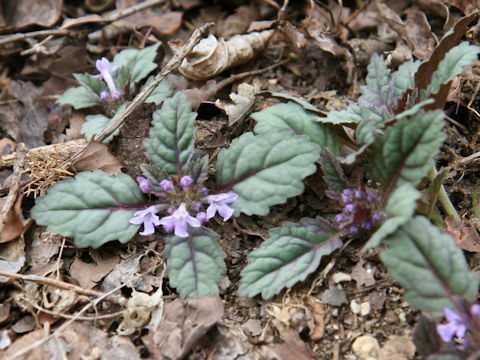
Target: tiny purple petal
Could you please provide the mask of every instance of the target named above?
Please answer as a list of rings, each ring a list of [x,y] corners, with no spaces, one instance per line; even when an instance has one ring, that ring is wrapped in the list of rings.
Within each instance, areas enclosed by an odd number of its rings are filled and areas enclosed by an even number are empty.
[[[480,317],[480,304],[473,304],[470,309],[472,315],[474,315],[476,317]]]
[[[372,192],[367,192],[366,198],[367,200],[367,202],[371,202],[375,201],[376,197],[376,195]]]
[[[371,218],[372,223],[375,223],[379,221],[380,220],[380,216],[377,214],[373,214]]]
[[[116,90],[115,89],[112,93],[112,99],[116,101],[120,99],[121,95],[120,91]]]
[[[192,184],[193,181],[191,177],[187,175],[184,175],[180,180],[180,184],[184,189],[189,188]]]
[[[355,205],[353,204],[347,204],[345,207],[345,211],[350,214],[354,212],[355,208]]]
[[[206,223],[204,222],[208,221],[207,216],[205,212],[199,212],[196,216],[196,218],[202,223]]]
[[[111,95],[114,100],[118,100],[120,98],[121,94],[116,88],[111,72],[113,71],[110,65],[110,61],[106,58],[102,56],[102,59],[96,61],[96,66],[97,68],[100,72],[101,79],[106,83]]]
[[[367,222],[363,222],[361,226],[363,229],[370,230],[372,226],[371,223],[366,221]]]
[[[174,208],[170,208],[166,211],[171,215],[175,212],[175,209]]]
[[[207,196],[208,194],[208,189],[205,187],[204,187],[200,189],[199,194],[202,196]]]
[[[337,214],[335,217],[335,221],[338,222],[340,222],[344,219],[344,215],[342,214]]]
[[[105,90],[101,92],[100,97],[101,101],[105,101],[103,102],[109,101],[110,97],[108,92],[109,91]]]
[[[351,196],[352,192],[350,189],[344,189],[342,193],[343,195],[347,196]]]
[[[355,193],[355,198],[358,200],[362,199],[363,195],[363,192],[359,190],[356,190]]]
[[[202,203],[200,202],[195,202],[193,206],[193,208],[195,211],[199,211],[202,205]]]
[[[167,179],[165,179],[160,182],[160,184],[161,188],[166,192],[170,192],[174,189],[173,185],[171,181]]]
[[[354,226],[351,227],[350,230],[351,233],[355,233],[354,234],[359,232],[359,228],[358,227],[354,225]]]
[[[152,189],[150,181],[146,178],[140,176],[138,177],[137,178],[137,182],[139,183],[139,187],[142,192],[144,193],[148,193],[152,191]]]
[[[440,336],[444,342],[450,342],[454,335],[462,339],[466,335],[467,327],[465,321],[460,314],[455,311],[448,308],[444,308],[445,318],[449,321],[445,324],[441,324],[437,325],[437,331]]]
[[[448,323],[446,324],[438,324],[436,328],[437,328],[437,332],[441,338],[443,342],[447,343],[451,341],[454,335],[455,335],[456,329]]]

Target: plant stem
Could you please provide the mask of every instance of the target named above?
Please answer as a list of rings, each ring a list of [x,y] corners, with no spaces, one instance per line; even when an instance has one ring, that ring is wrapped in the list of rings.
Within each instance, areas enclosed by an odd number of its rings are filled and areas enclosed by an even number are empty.
[[[460,222],[462,220],[461,219],[455,208],[451,202],[445,189],[443,185],[441,185],[439,190],[438,199],[447,215],[451,216],[456,220]],[[429,177],[431,181],[434,181],[437,175],[437,171],[434,165],[431,170],[429,172]]]

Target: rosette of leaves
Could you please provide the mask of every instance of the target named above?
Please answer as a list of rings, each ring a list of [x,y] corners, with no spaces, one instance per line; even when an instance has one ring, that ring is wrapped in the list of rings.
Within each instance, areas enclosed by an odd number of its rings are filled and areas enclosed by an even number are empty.
[[[79,173],[74,178],[59,182],[50,188],[47,195],[37,200],[30,214],[38,224],[47,226],[48,231],[56,232],[72,238],[77,246],[98,248],[108,241],[117,240],[124,243],[130,240],[139,229],[138,225],[128,223],[136,211],[145,209],[152,205],[159,206],[165,213],[175,199],[163,195],[156,197],[156,193],[162,193],[161,182],[166,179],[178,179],[186,174],[192,178],[194,184],[187,191],[194,192],[203,185],[207,178],[208,157],[195,147],[195,115],[185,93],[181,92],[163,102],[162,108],[153,114],[153,124],[148,138],[144,140],[146,155],[152,163],[140,165],[145,177],[150,181],[152,189],[150,198],[146,199],[133,179],[124,174],[114,176],[101,171]],[[317,141],[312,141],[310,135],[282,128],[265,133],[247,133],[232,142],[228,149],[223,149],[219,154],[217,164],[217,189],[210,189],[210,194],[234,192],[240,196],[232,205],[236,215],[241,213],[267,215],[271,206],[284,203],[288,198],[301,194],[304,190],[303,179],[316,171],[316,163],[322,150],[318,142],[325,138],[334,139],[315,130]],[[215,294],[218,290],[217,285],[225,268],[224,260],[225,255],[218,243],[219,235],[206,227],[189,228],[187,237],[163,235],[158,238],[166,243],[164,255],[167,260],[167,270],[171,285],[176,287],[181,296],[199,296]],[[305,234],[306,239],[312,238],[308,228]],[[322,251],[314,250],[315,256],[319,257]],[[310,120],[314,127],[324,127]],[[316,241],[320,242],[325,238],[322,234]]]
[[[86,115],[86,121],[82,128],[82,133],[89,140],[104,129],[124,111],[129,101],[133,99],[140,89],[140,85],[157,66],[155,59],[160,42],[140,50],[134,49],[127,49],[120,52],[116,55],[111,63],[112,67],[118,68],[111,72],[115,87],[123,94],[118,101],[101,101],[101,93],[107,90],[107,85],[103,80],[90,74],[72,74],[81,86],[67,89],[57,101],[61,105],[70,105],[75,109],[82,109],[91,108],[100,109],[104,114]],[[171,93],[167,83],[164,79],[147,98],[145,102],[160,105]],[[108,143],[114,135],[118,135],[118,130],[103,142]],[[151,75],[146,81],[145,87],[154,79]]]
[[[395,72],[388,69],[381,55],[374,54],[368,67],[368,74],[359,99],[345,110],[331,112],[325,115],[303,100],[272,93],[266,94],[287,102],[251,115],[258,122],[254,130],[264,134],[283,127],[297,134],[304,134],[324,148],[320,162],[330,198],[341,199],[342,189],[360,186],[344,176],[342,165],[353,165],[365,167],[365,176],[380,186],[374,191],[382,196],[377,206],[387,205],[384,209],[385,221],[370,232],[361,233],[362,237],[371,237],[365,248],[377,247],[384,239],[388,247],[381,258],[389,267],[392,275],[405,287],[407,300],[414,306],[440,314],[444,307],[452,305],[452,296],[460,296],[472,301],[478,282],[468,271],[463,255],[448,235],[442,235],[425,217],[415,217],[417,202],[422,196],[415,186],[427,175],[434,165],[434,159],[445,138],[443,131],[444,117],[443,108],[450,85],[454,77],[460,74],[465,66],[473,62],[480,52],[480,47],[460,41],[469,25],[479,14],[474,14],[461,20],[441,40],[429,60],[403,63]],[[250,296],[261,294],[266,299],[304,279],[318,268],[321,256],[329,254],[341,245],[340,236],[349,235],[348,230],[318,219],[304,219],[299,223],[287,223],[270,231],[270,238],[249,255],[250,264],[243,270],[239,293]],[[335,139],[340,139],[344,145],[351,147],[350,154],[345,157],[338,156],[338,146]],[[343,127],[351,127],[354,138],[347,138]],[[315,122],[323,127],[315,127]],[[452,264],[447,268],[443,264]]]

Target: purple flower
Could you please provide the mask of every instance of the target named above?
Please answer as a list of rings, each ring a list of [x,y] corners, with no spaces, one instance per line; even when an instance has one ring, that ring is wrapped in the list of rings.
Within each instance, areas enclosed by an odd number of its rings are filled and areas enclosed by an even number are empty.
[[[185,176],[183,176],[180,180],[180,185],[185,189],[190,187],[193,181],[191,177],[187,175]]]
[[[374,223],[378,222],[380,219],[380,215],[376,214],[373,214],[371,218],[371,221]]]
[[[205,212],[199,212],[196,216],[197,219],[202,223],[206,222],[207,220],[208,222],[207,216]]]
[[[109,94],[107,90],[105,90],[101,92],[100,97],[101,101],[107,102],[110,98]]]
[[[150,181],[146,178],[140,176],[138,177],[137,178],[137,182],[139,183],[139,187],[140,189],[143,193],[147,193],[151,192],[152,189]]]
[[[207,219],[208,220],[214,217],[217,211],[222,216],[224,221],[226,221],[233,215],[234,211],[233,209],[226,205],[233,202],[239,198],[238,194],[232,193],[224,193],[220,194],[207,196],[207,200],[210,204],[206,211]]]
[[[337,222],[341,222],[343,220],[344,216],[343,214],[337,214],[335,217],[335,221]]]
[[[363,195],[363,192],[359,190],[356,190],[355,193],[355,198],[358,200],[362,199]]]
[[[354,234],[359,232],[359,228],[358,227],[354,225],[355,226],[351,226],[350,231],[351,233],[355,233]]]
[[[204,187],[200,189],[199,194],[203,196],[207,196],[208,194],[208,189],[205,187]]]
[[[195,202],[193,206],[193,208],[195,211],[199,211],[202,205],[202,203],[200,202]]]
[[[139,234],[145,236],[153,234],[155,230],[154,226],[160,225],[160,220],[156,213],[160,212],[161,207],[154,205],[142,210],[135,212],[133,217],[128,222],[135,225],[139,225],[143,223],[144,227],[144,231]]]
[[[368,191],[366,196],[367,202],[368,202],[372,203],[371,202],[375,201],[376,197],[376,195],[372,192]]]
[[[475,304],[471,306],[470,311],[472,315],[476,317],[480,317],[480,304]]]
[[[121,93],[117,90],[111,73],[119,68],[116,66],[110,67],[110,62],[107,58],[103,57],[101,59],[96,61],[96,67],[100,73],[100,74],[94,76],[102,79],[107,85],[109,89],[111,96],[113,100],[117,100],[121,97]],[[103,93],[102,91],[101,98],[102,100],[106,101]]]
[[[344,189],[342,193],[342,194],[341,198],[343,203],[346,204],[350,202],[351,201],[352,191],[349,189]]]
[[[174,188],[172,182],[169,180],[165,179],[160,182],[161,189],[162,188],[165,192],[169,192],[173,190]]]
[[[444,308],[445,318],[449,321],[445,324],[437,324],[437,331],[441,338],[445,342],[450,342],[454,336],[461,338],[463,338],[466,334],[467,329],[467,325],[465,321],[460,314],[448,308]]]
[[[188,226],[197,227],[201,227],[201,222],[196,218],[191,216],[188,212],[184,203],[182,203],[177,210],[174,211],[172,215],[163,217],[159,222],[160,225],[163,225],[165,231],[170,232],[174,230],[175,235],[179,237],[188,237]]]
[[[355,205],[353,204],[347,204],[345,207],[345,211],[350,214],[354,212],[355,208]]]
[[[372,224],[370,222],[366,221],[362,223],[361,226],[363,229],[370,230],[372,226]]]

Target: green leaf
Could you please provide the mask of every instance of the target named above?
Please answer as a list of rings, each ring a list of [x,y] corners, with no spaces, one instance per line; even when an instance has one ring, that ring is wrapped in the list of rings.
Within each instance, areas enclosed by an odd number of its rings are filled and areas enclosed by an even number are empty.
[[[368,154],[370,161],[372,175],[374,179],[382,183],[387,190],[391,191],[395,185],[400,185],[406,182],[417,183],[426,175],[433,164],[433,160],[444,140],[445,136],[442,131],[444,114],[440,110],[424,112],[423,110],[418,112],[411,118],[405,118],[400,120],[394,127],[387,129],[384,137],[377,137]]]
[[[152,102],[156,105],[160,105],[166,99],[171,95],[171,90],[167,81],[165,79],[160,82],[160,83],[147,98],[146,97],[145,103],[152,103]],[[148,86],[153,80],[154,79],[153,77],[149,77],[144,87]]]
[[[261,292],[263,299],[268,299],[287,287],[291,287],[298,282],[305,280],[307,276],[317,269],[323,256],[330,254],[343,245],[335,229],[319,219],[304,219],[299,223],[285,222],[282,227],[274,228],[269,231],[270,238],[249,255],[249,265],[242,271],[239,291],[240,295],[253,297]]]
[[[469,65],[475,61],[480,51],[480,47],[478,46],[472,45],[467,42],[463,42],[449,51],[448,52],[443,59],[438,65],[438,67],[432,76],[432,80],[430,86],[428,87],[427,94],[435,94],[440,90],[440,86],[449,82],[456,76],[462,73],[464,66]]]
[[[374,53],[367,68],[368,72],[366,79],[366,85],[362,86],[362,95],[359,99],[359,105],[374,108],[378,110],[383,108],[387,110],[392,106],[391,84],[392,86],[390,71],[385,64],[382,56],[378,54]]]
[[[415,89],[415,74],[422,62],[419,60],[416,61],[409,61],[405,62],[399,66],[397,70],[391,76],[394,82],[394,89],[393,98],[397,100],[400,98],[407,89]]]
[[[224,149],[219,153],[217,163],[217,184],[221,187],[220,191],[225,192],[232,190],[240,196],[232,205],[238,215],[241,211],[249,215],[255,214],[267,216],[270,206],[286,202],[287,198],[301,194],[305,188],[301,180],[316,171],[315,162],[320,156],[320,146],[308,140],[308,137],[295,135],[289,130],[278,130],[255,136],[251,133],[246,133],[233,141],[229,149]]]
[[[89,115],[85,117],[85,122],[82,126],[81,132],[86,138],[89,141],[106,128],[122,114],[126,107],[127,107],[128,103],[123,103],[118,109],[113,118],[109,118],[101,114],[93,115]],[[102,143],[109,143],[113,138],[113,137],[118,135],[121,127],[116,130],[108,137]]]
[[[357,104],[351,104],[347,110],[333,111],[329,112],[327,118],[316,118],[317,122],[326,123],[334,125],[338,125],[351,126],[357,124],[362,121],[364,117],[359,113],[360,109]]]
[[[182,238],[174,236],[167,238],[164,254],[167,260],[167,272],[169,276],[170,284],[176,288],[182,298],[189,296],[198,298],[203,296],[216,294],[218,290],[217,284],[219,283],[222,274],[226,269],[224,261],[225,255],[218,243],[218,235],[209,229],[203,228],[191,228],[189,237]]]
[[[390,273],[400,284],[405,290],[405,300],[419,309],[429,311],[438,316],[442,316],[444,307],[455,308],[449,297],[454,295],[464,297],[469,301],[474,300],[478,290],[478,278],[474,273],[470,273],[462,251],[457,247],[453,238],[443,233],[424,217],[419,216],[412,219],[383,241],[389,247],[381,254],[381,259],[389,268]]]
[[[185,92],[177,92],[174,97],[166,100],[161,109],[154,112],[153,117],[153,126],[150,130],[150,134],[149,138],[144,140],[144,145],[148,156],[154,165],[164,170],[169,174],[182,174],[186,172],[188,168],[188,161],[194,150],[195,132],[194,121],[197,113],[191,110],[191,105]]]
[[[164,193],[164,191],[160,185],[160,182],[168,177],[168,174],[167,174],[162,170],[148,164],[141,164],[140,167],[144,176],[149,180],[152,186],[152,192]]]
[[[384,238],[393,233],[402,225],[408,222],[413,216],[417,207],[416,201],[421,197],[420,192],[413,187],[410,183],[405,183],[397,188],[390,196],[387,203],[386,210],[387,219],[375,233],[370,238],[362,250],[364,251],[378,246]]]
[[[74,73],[73,75],[75,78],[80,84],[88,89],[90,89],[98,96],[100,96],[101,92],[108,89],[104,81],[89,74],[80,74]]]
[[[254,133],[261,134],[280,129],[289,129],[296,134],[300,135],[304,134],[310,137],[310,140],[320,145],[322,149],[326,147],[335,154],[338,154],[339,149],[339,145],[336,139],[334,129],[330,124],[320,124],[314,121],[314,115],[306,110],[298,104],[293,102],[289,102],[276,105],[263,111],[257,112],[251,115],[257,123],[254,129]]]
[[[142,208],[143,196],[134,180],[124,174],[114,176],[100,170],[92,172],[81,172],[73,178],[61,181],[49,188],[47,195],[36,200],[36,204],[31,211],[31,215],[39,225],[46,225],[48,231],[59,233],[64,236],[73,238],[77,247],[90,247],[97,248],[108,241],[117,240],[124,243],[130,240],[138,230],[139,226],[130,224],[128,220],[133,216],[134,212]]]
[[[330,190],[340,192],[347,187],[347,181],[342,168],[339,162],[335,156],[326,148],[323,153],[320,159],[320,162],[323,173],[323,177],[328,186]]]
[[[75,109],[81,109],[90,107],[98,105],[101,101],[99,97],[91,90],[88,89],[83,86],[79,86],[81,87],[76,87],[67,89],[61,96],[57,101],[58,104],[63,105],[71,105]]]
[[[127,66],[130,70],[130,82],[134,84],[147,77],[150,72],[157,68],[157,65],[154,61],[160,42],[140,50],[134,49],[127,49],[122,51],[115,56],[112,63],[118,66]]]

